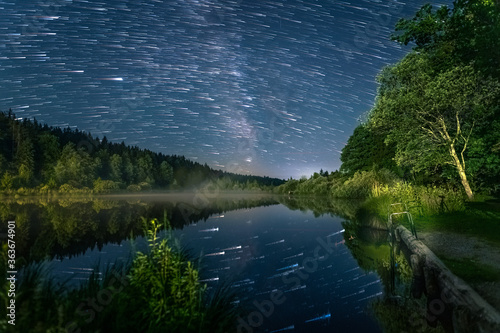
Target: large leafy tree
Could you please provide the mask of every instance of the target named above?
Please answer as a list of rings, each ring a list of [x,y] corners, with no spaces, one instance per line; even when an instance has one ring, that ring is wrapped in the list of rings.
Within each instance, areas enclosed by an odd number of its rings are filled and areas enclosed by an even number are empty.
[[[494,115],[495,106],[500,94],[499,82],[490,78],[486,79],[470,66],[458,66],[446,71],[437,71],[429,64],[430,60],[427,54],[412,53],[395,66],[386,69],[379,78],[381,86],[375,108],[372,111],[370,121],[374,126],[385,127],[389,133],[385,141],[396,145],[395,161],[400,165],[406,166],[418,171],[444,165],[450,165],[456,171],[469,198],[474,198],[466,171],[466,151],[475,128],[483,128]]]
[[[171,184],[173,180],[173,168],[168,162],[164,161],[160,164],[158,179],[157,181],[160,185],[165,186]]]
[[[484,75],[500,78],[500,0],[455,0],[451,9],[446,6],[442,6],[436,10],[429,4],[424,5],[412,19],[400,19],[396,26],[396,33],[391,38],[405,45],[415,43],[415,50],[419,52],[425,52],[432,57],[434,68],[440,68],[454,66],[458,64],[469,64]]]
[[[153,162],[151,157],[149,154],[145,154],[139,158],[137,162],[137,181],[140,182],[145,182],[152,183],[153,181]]]
[[[500,143],[500,135],[494,133],[493,127],[498,127],[500,92],[500,8],[498,0],[456,0],[452,9],[445,6],[436,9],[430,5],[424,5],[412,19],[401,19],[396,26],[396,34],[391,37],[402,44],[414,43],[414,50],[396,65],[385,68],[379,76],[380,87],[375,106],[370,113],[369,125],[387,134],[384,142],[396,146],[395,160],[397,164],[428,175],[449,170],[455,172],[469,198],[473,198],[470,177],[483,182],[486,178],[485,169],[489,175],[499,176],[500,156],[497,147]]]
[[[393,160],[395,154],[394,145],[386,145],[384,141],[386,133],[377,130],[367,124],[360,124],[355,130],[342,150],[340,158],[342,162],[340,171],[349,175],[353,175],[357,171],[367,171],[373,169],[385,168],[396,172],[396,166]]]
[[[55,176],[59,184],[69,183],[69,184],[77,187],[86,186],[92,186],[93,181],[96,177],[96,171],[100,161],[97,159],[92,159],[90,155],[82,148],[77,150],[74,144],[70,142],[63,147],[60,157],[54,169]]]
[[[118,182],[121,182],[123,178],[123,171],[122,173],[123,166],[123,160],[121,156],[117,154],[113,154],[110,159],[110,174],[111,180]]]
[[[41,174],[43,179],[48,180],[54,177],[54,168],[56,164],[59,157],[60,151],[59,145],[58,138],[48,132],[44,132],[38,136],[38,144],[42,153],[41,170]]]

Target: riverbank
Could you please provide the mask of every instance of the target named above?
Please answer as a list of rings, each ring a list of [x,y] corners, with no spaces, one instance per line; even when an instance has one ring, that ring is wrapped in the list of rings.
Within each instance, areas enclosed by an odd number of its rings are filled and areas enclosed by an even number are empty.
[[[483,200],[474,202],[466,202],[463,209],[456,211],[450,210],[434,214],[424,213],[418,206],[408,207],[413,217],[418,237],[450,270],[454,274],[466,282],[493,307],[500,311],[500,200],[493,198],[484,198]],[[367,227],[384,227],[387,221],[385,210],[387,202],[382,202],[381,198],[370,198],[365,203],[362,209],[365,213],[357,216],[362,218],[362,224]],[[399,218],[398,222],[409,228],[409,224],[407,218]]]
[[[477,237],[472,237],[450,232],[424,232],[418,234],[419,239],[432,251],[438,256],[453,273],[461,278],[465,281],[481,296],[491,305],[500,312],[500,246],[496,244]]]
[[[398,226],[394,231],[395,238],[398,242],[398,246],[405,255],[406,259],[411,262],[413,279],[412,280],[412,293],[414,297],[420,298],[422,291],[426,294],[428,315],[442,323],[446,331],[455,332],[498,332],[500,327],[500,313],[465,282],[455,275],[445,263],[420,240],[416,239],[409,230],[402,226]],[[440,304],[438,309],[436,304]]]
[[[465,211],[417,218],[415,222],[419,238],[427,246],[442,260],[451,271],[465,281],[496,309],[500,311],[500,200],[491,198],[480,202],[469,202]]]
[[[465,281],[482,297],[499,312],[500,310],[500,203],[496,198],[479,202],[468,202],[465,210],[460,212],[452,212],[429,216],[414,216],[414,220],[417,231],[418,238],[449,268],[451,272]]]

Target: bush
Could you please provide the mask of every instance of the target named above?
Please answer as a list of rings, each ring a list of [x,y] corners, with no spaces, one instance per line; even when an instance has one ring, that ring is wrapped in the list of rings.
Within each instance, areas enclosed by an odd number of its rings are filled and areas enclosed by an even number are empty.
[[[133,263],[130,273],[130,283],[135,295],[131,295],[133,301],[141,305],[142,319],[150,325],[150,330],[157,326],[189,331],[194,331],[203,318],[201,299],[205,290],[206,286],[199,283],[198,272],[192,262],[184,260],[181,254],[169,246],[166,239],[156,242],[156,227],[154,219],[153,224],[154,232],[149,238],[151,249],[149,254],[139,253]]]
[[[141,191],[141,187],[140,186],[135,184],[133,184],[129,185],[126,189],[128,190],[126,191],[135,192],[139,192]]]
[[[142,182],[138,184],[138,185],[142,191],[147,191],[152,189],[151,185],[149,183],[145,182]]]
[[[75,192],[76,188],[72,186],[69,184],[64,184],[59,187],[59,192],[62,193],[71,193]]]
[[[115,191],[119,189],[119,184],[111,180],[102,180],[101,178],[97,178],[99,179],[95,180],[93,185],[94,193],[109,193],[113,191]]]
[[[50,193],[51,189],[48,185],[44,185],[40,188],[39,192],[42,194],[46,194]]]
[[[398,177],[387,169],[382,169],[374,172],[374,170],[357,172],[350,178],[345,181],[339,186],[332,187],[331,193],[334,197],[341,198],[368,198],[372,193],[374,188],[380,188],[384,184],[391,186],[397,181]]]
[[[22,187],[21,187],[17,190],[17,194],[21,195],[22,196],[26,196],[31,194],[33,192],[30,189]]]

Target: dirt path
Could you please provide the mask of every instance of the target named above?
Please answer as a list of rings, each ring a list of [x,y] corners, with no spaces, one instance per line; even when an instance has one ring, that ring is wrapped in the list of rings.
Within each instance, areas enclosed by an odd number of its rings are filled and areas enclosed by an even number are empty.
[[[453,258],[459,260],[467,259],[483,265],[487,265],[496,268],[500,270],[500,248],[482,240],[472,237],[459,234],[440,232],[434,232],[430,233],[419,233],[419,239],[439,257]],[[489,282],[475,283],[470,284],[482,297],[500,312],[500,281]]]

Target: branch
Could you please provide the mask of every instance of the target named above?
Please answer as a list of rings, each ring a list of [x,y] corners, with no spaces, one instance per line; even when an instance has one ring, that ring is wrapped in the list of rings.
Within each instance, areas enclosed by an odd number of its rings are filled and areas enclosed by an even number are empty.
[[[455,140],[452,140],[447,131],[446,123],[445,122],[442,116],[441,118],[440,116],[439,121],[443,130],[443,138],[447,141],[451,141],[449,142],[454,143]]]
[[[433,137],[436,141],[440,141],[439,138],[434,131],[430,129],[423,126],[420,128],[423,129],[423,130],[428,132],[432,138]]]
[[[442,137],[445,142],[450,142],[451,140],[446,130],[446,124],[445,126],[444,121],[442,121],[442,125],[440,130],[440,128],[437,128],[437,130]]]
[[[463,168],[465,169],[465,164],[464,153],[467,147],[468,142],[471,134],[474,127],[475,122],[474,121],[469,132],[466,139],[463,135],[461,135],[464,141],[464,146],[461,152],[461,156]]]

